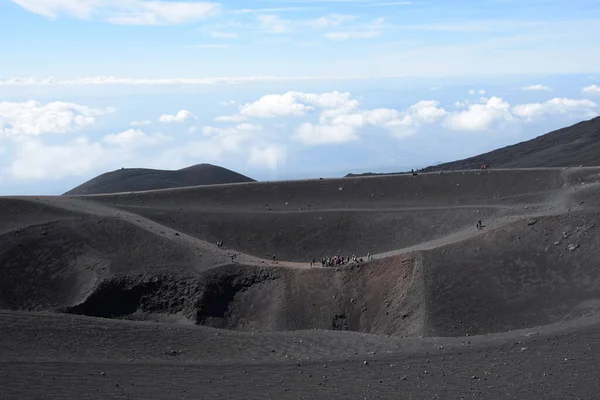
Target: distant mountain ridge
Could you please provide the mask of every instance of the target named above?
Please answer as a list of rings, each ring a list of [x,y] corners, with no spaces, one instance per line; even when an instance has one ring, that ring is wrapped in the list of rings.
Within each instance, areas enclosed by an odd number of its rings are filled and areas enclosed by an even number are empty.
[[[469,158],[428,167],[424,169],[425,172],[455,169],[475,169],[480,168],[482,164],[487,164],[494,168],[520,168],[553,167],[596,166],[600,165],[600,116],[565,128],[559,129],[532,139]]]
[[[250,182],[256,182],[253,179],[225,168],[208,164],[199,164],[178,170],[161,170],[137,168],[117,170],[100,175],[63,194],[66,195],[82,195],[101,194],[142,191],[183,187],[218,184]]]
[[[427,167],[422,170],[428,172],[451,170],[478,169],[484,164],[488,165],[493,168],[520,168],[553,167],[600,166],[600,116],[589,120],[542,135],[530,140],[522,142],[468,158]],[[364,173],[362,174],[349,174],[345,177],[385,175],[374,173]],[[406,172],[397,172],[389,174],[397,174]]]

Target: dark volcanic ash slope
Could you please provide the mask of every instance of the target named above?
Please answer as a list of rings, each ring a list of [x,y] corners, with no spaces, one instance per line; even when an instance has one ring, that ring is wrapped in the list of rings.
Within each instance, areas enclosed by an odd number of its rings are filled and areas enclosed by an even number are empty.
[[[34,310],[52,310],[58,307],[74,305],[82,301],[105,279],[123,272],[137,275],[158,267],[167,266],[172,271],[193,269],[194,265],[202,263],[191,249],[173,240],[155,235],[117,218],[82,216],[18,228],[0,235],[0,308]]]
[[[423,277],[427,319],[424,336],[459,336],[484,334],[545,325],[591,315],[598,315],[600,311],[600,270],[597,266],[600,255],[600,211],[596,209],[516,221],[500,229],[490,231],[466,241],[433,249],[423,253]]]
[[[468,172],[308,182],[212,186],[121,195],[78,197],[0,198],[0,310],[0,331],[0,385],[4,398],[35,399],[178,398],[283,399],[397,398],[424,399],[468,398],[487,399],[595,399],[600,386],[597,356],[600,343],[600,210],[599,206],[600,168]],[[306,243],[329,255],[340,245],[346,252],[364,244],[395,249],[439,237],[442,242],[346,268],[314,268],[282,262],[224,263],[223,258],[198,238],[230,233],[226,244],[262,253],[269,248],[292,258],[294,241]],[[179,322],[175,324],[102,319],[89,316]],[[482,218],[487,228],[475,232],[472,222]],[[392,223],[388,217],[397,212],[404,216]],[[66,311],[70,314],[21,310]]]
[[[172,274],[114,279],[102,285],[84,301],[69,311],[92,316],[117,317],[142,313],[180,313],[195,323],[223,329],[250,331],[287,331],[313,329],[351,331],[400,336],[424,336],[443,337],[488,334],[539,326],[600,314],[600,273],[595,262],[600,258],[600,214],[596,211],[582,211],[571,214],[537,218],[535,223],[519,220],[499,230],[489,232],[469,240],[430,250],[382,259],[365,265],[337,268],[298,269],[233,265],[204,272],[194,277],[174,279]]]
[[[533,327],[600,314],[600,273],[595,262],[600,256],[600,214],[596,211],[582,211],[571,214],[537,218],[536,222],[521,220],[469,240],[430,250],[382,259],[368,264],[337,268],[286,268],[231,265],[198,273],[167,271],[145,274],[122,274],[106,279],[66,311],[96,317],[138,318],[148,314],[177,314],[197,324],[224,329],[247,331],[288,331],[312,329],[349,331],[400,336],[471,336]]]
[[[139,216],[84,202],[77,198],[61,197],[35,198],[0,198],[0,308],[34,310],[53,310],[57,308],[73,306],[86,299],[101,283],[118,275],[146,276],[160,270],[166,270],[172,274],[190,273],[223,264],[227,257],[178,232],[143,219]]]
[[[600,116],[596,118],[554,131],[524,142],[519,143],[461,160],[441,164],[425,168],[424,172],[479,169],[484,163],[493,168],[522,168],[555,167],[600,166]],[[346,178],[383,175],[385,174],[367,172],[362,174],[347,174]]]
[[[478,169],[483,164],[488,164],[495,168],[523,168],[544,167],[591,166],[600,166],[600,116],[596,118],[578,123],[572,126],[557,130],[530,140],[465,159],[429,167],[425,171]]]
[[[121,169],[100,175],[65,193],[65,195],[82,195],[139,191],[207,185],[248,182],[254,182],[253,179],[227,169],[209,164],[201,164],[174,171],[146,169]]]
[[[593,200],[598,197],[599,168],[455,172],[454,173],[338,180],[202,187],[120,195],[26,199],[1,199],[0,208],[9,224],[0,223],[0,272],[4,278],[0,292],[0,308],[35,310],[62,310],[91,316],[125,318],[155,318],[156,314],[169,315],[217,328],[252,331],[279,331],[317,328],[406,336],[456,336],[489,333],[541,325],[598,312],[600,272],[597,268],[600,216]],[[352,249],[386,251],[426,242],[433,239],[442,241],[360,266],[323,269],[285,263],[286,259],[302,258],[294,244],[309,243],[303,255],[352,254]],[[226,246],[260,255],[274,248],[283,264],[241,256],[240,261],[208,251],[211,235],[228,233],[220,218],[230,226]],[[480,232],[472,228],[475,220],[482,218],[488,227]],[[39,225],[30,219],[39,214]],[[394,212],[403,216],[392,222]]]
[[[120,277],[104,282],[83,302],[66,310],[72,313],[101,317],[125,317],[136,318],[147,313],[176,313],[198,324],[223,329],[246,331],[289,331],[314,329],[364,332],[403,336],[416,336],[424,329],[424,303],[420,284],[418,263],[413,256],[407,255],[382,260],[367,266],[356,266],[337,269],[314,269],[259,267],[240,265],[230,265],[192,276],[159,274],[145,277]]]
[[[465,229],[472,228],[478,219],[487,220],[523,212],[528,208],[548,206],[547,200],[562,190],[567,178],[564,171],[555,169],[528,171],[476,171],[445,174],[423,174],[416,177],[403,175],[359,179],[340,179],[313,181],[257,183],[222,187],[202,187],[140,193],[86,197],[85,201],[97,202],[141,215],[156,222],[212,243],[223,239],[227,248],[267,258],[274,253],[281,260],[308,262],[312,259],[337,254],[364,256],[368,253],[381,253],[419,244]]]

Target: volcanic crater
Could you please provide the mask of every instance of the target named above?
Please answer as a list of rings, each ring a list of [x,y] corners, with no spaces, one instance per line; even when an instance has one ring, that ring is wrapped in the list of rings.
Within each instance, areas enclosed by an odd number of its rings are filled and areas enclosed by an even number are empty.
[[[1,199],[0,261],[5,279],[0,282],[0,309],[54,311],[104,318],[153,320],[241,331],[341,330],[404,337],[481,335],[545,325],[596,314],[600,305],[600,274],[596,260],[600,259],[600,211],[594,203],[600,182],[599,168],[550,168],[540,169],[468,171],[323,180],[209,186],[106,195],[12,198]],[[357,255],[363,262],[323,268],[320,259],[335,255]],[[475,229],[476,221],[483,221],[484,229]],[[223,240],[223,247],[212,244]]]

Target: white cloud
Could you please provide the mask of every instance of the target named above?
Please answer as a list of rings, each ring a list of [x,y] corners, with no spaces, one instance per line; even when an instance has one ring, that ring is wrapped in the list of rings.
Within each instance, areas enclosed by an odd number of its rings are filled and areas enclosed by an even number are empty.
[[[91,19],[97,17],[110,23],[122,25],[170,25],[183,24],[203,20],[208,17],[216,15],[220,9],[219,3],[203,2],[166,1],[152,0],[147,1],[141,0],[10,0],[29,11],[48,18],[55,19],[63,15],[81,19]]]
[[[230,101],[222,101],[218,103],[219,105],[224,106],[232,106],[237,104],[236,101],[232,100],[228,100]]]
[[[471,95],[479,94],[480,95],[485,95],[486,93],[486,91],[482,89],[478,90],[471,89],[468,93]]]
[[[238,124],[236,128],[239,130],[246,131],[258,131],[262,130],[262,126],[254,124],[247,123]]]
[[[327,125],[313,124],[307,122],[299,126],[293,138],[294,139],[306,145],[317,145],[348,142],[359,139],[356,128],[348,125]]]
[[[207,126],[203,127],[203,132],[205,136],[210,136],[219,135],[223,136],[233,134],[239,134],[239,136],[250,137],[246,132],[254,131],[258,131],[262,130],[262,126],[258,125],[246,123],[242,123],[234,127],[222,128]]]
[[[81,19],[88,19],[92,16],[93,12],[97,10],[99,3],[98,1],[66,0],[10,0],[14,3],[33,13],[49,18],[54,19],[58,17],[59,15],[64,14]]]
[[[529,120],[538,118],[542,118],[549,115],[569,115],[587,117],[594,117],[598,115],[595,109],[599,106],[592,101],[586,99],[578,100],[563,98],[555,98],[543,103],[533,103],[514,106],[512,110],[514,115]]]
[[[257,16],[260,25],[265,31],[270,33],[281,34],[289,31],[290,27],[289,28],[290,21],[280,19],[277,15],[269,14],[262,14]]]
[[[356,17],[351,15],[336,14],[332,14],[315,19],[302,21],[295,20],[281,19],[278,15],[272,14],[259,14],[256,17],[263,32],[279,34],[287,33],[297,30],[294,28],[303,27],[308,27],[318,29],[322,29],[336,27],[356,19]]]
[[[239,37],[238,34],[234,33],[217,31],[211,31],[210,33],[211,37],[215,38],[226,39],[234,39]]]
[[[223,127],[203,126],[201,134],[194,135],[194,140],[181,144],[168,147],[154,159],[158,165],[184,166],[198,161],[220,163],[227,160],[229,163],[233,159],[243,162],[252,160],[252,164],[269,168],[280,165],[285,161],[285,147],[273,141],[274,137],[268,130],[263,130],[261,126],[253,124],[242,123],[232,126]]]
[[[196,78],[158,78],[154,79],[136,78],[120,78],[108,76],[89,77],[69,80],[61,80],[53,77],[47,78],[23,78],[17,77],[4,80],[0,80],[0,86],[41,86],[96,85],[133,85],[137,86],[146,85],[203,85],[226,84],[237,84],[255,82],[271,82],[339,80],[363,79],[365,77],[336,75],[336,76],[258,76],[232,77]]]
[[[150,146],[168,142],[174,139],[161,133],[157,133],[149,135],[138,129],[130,129],[117,134],[110,134],[105,136],[101,141],[109,145],[123,147],[135,147]]]
[[[496,123],[513,121],[514,117],[510,112],[510,104],[501,98],[495,97],[488,99],[482,98],[480,104],[469,104],[467,110],[453,113],[448,115],[444,122],[444,126],[452,130],[467,131],[484,131],[489,129]]]
[[[57,180],[63,177],[82,175],[96,168],[100,164],[106,161],[106,153],[100,144],[90,142],[84,138],[79,138],[68,143],[48,146],[43,144],[39,139],[28,139],[18,144],[15,157],[11,163],[10,170],[13,179],[20,180]]]
[[[582,90],[582,92],[587,93],[596,94],[600,94],[600,86],[593,84],[592,85],[585,87]]]
[[[242,144],[246,144],[254,138],[252,130],[244,129],[239,129],[238,127],[218,128],[209,126],[203,127],[203,135],[210,140],[212,147],[218,148],[218,152],[241,152],[243,149]]]
[[[273,94],[264,96],[255,102],[241,106],[239,115],[219,117],[218,120],[233,122],[244,121],[254,118],[301,117],[318,113],[318,122],[305,122],[298,126],[291,138],[306,145],[319,145],[348,142],[360,139],[362,129],[370,126],[388,131],[393,137],[402,138],[412,135],[422,126],[435,124],[441,122],[441,126],[451,130],[481,132],[509,123],[515,123],[550,114],[595,115],[596,104],[588,100],[554,99],[542,104],[520,105],[513,107],[506,101],[498,97],[482,97],[477,101],[454,102],[457,111],[450,112],[441,107],[439,102],[431,100],[420,101],[403,110],[399,110],[391,108],[361,109],[358,100],[352,98],[350,93],[335,92],[318,94],[291,91],[283,94]],[[485,90],[472,90],[472,94],[483,94]]]
[[[172,160],[166,158],[162,160],[156,161],[136,152],[140,139],[134,135],[134,141],[118,141],[117,145],[109,144],[105,140],[93,142],[83,136],[63,143],[51,144],[44,143],[40,138],[26,138],[16,143],[13,159],[9,161],[6,172],[12,180],[19,181],[54,181],[71,176],[88,176],[92,173],[99,173],[125,165],[144,166],[161,168],[173,166]],[[121,139],[132,136],[120,135]]]
[[[429,88],[429,90],[434,91],[444,90],[443,89],[443,87],[441,86],[433,86]]]
[[[242,9],[234,10],[233,12],[237,14],[243,14],[264,13],[282,12],[291,11],[300,11],[308,9],[304,7],[278,7],[276,8],[272,8],[250,9]]]
[[[320,120],[321,126],[314,128],[312,134],[328,133],[332,139],[341,140],[341,136],[334,136],[333,133],[342,134],[348,140],[354,140],[357,136],[357,130],[368,125],[385,129],[389,131],[395,138],[403,138],[414,134],[417,128],[424,124],[431,124],[437,122],[448,113],[442,108],[438,108],[440,102],[432,101],[421,101],[409,107],[404,111],[383,108],[350,112],[343,110],[323,111]],[[298,134],[296,138],[308,144],[315,144],[315,140],[309,141],[313,138],[307,134],[311,131],[306,131],[304,136]],[[339,132],[334,131],[337,127]]]
[[[322,114],[321,123],[329,123],[333,125],[345,125],[357,127],[361,127],[369,125],[384,127],[393,127],[414,125],[418,126],[422,123],[434,123],[446,115],[446,111],[438,107],[439,103],[435,101],[422,101],[409,107],[403,112],[393,109],[382,108],[370,110],[361,110],[357,112],[349,113],[345,111],[333,116],[329,113],[325,112]]]
[[[520,89],[522,90],[527,91],[546,91],[550,90],[550,88],[546,86],[540,85],[542,84],[538,84],[536,85],[525,86]]]
[[[442,108],[438,108],[439,103],[435,101],[422,101],[411,106],[403,111],[387,108],[381,108],[369,110],[360,110],[358,101],[351,98],[349,93],[341,94],[334,91],[336,101],[328,101],[322,102],[319,123],[315,124],[307,122],[299,126],[292,138],[306,145],[316,145],[347,142],[359,139],[359,129],[369,126],[381,128],[389,131],[393,137],[401,138],[411,135],[423,124],[430,124],[438,121],[448,113]],[[330,94],[325,94],[320,95],[323,100]]]
[[[334,14],[330,14],[332,15],[322,17],[309,21],[309,25],[318,28],[336,27],[348,22],[355,20],[357,17],[352,15]]]
[[[283,95],[268,95],[263,97],[254,103],[246,104],[240,109],[240,115],[248,117],[261,117],[263,118],[281,116],[301,116],[314,109],[311,105],[298,102],[297,96],[296,92],[289,92]]]
[[[250,149],[249,164],[254,166],[265,167],[271,170],[277,170],[281,164],[285,163],[287,156],[287,150],[285,147],[278,145],[269,145],[265,146],[255,146]]]
[[[334,116],[330,121],[324,120],[333,125],[337,125],[357,127],[361,127],[368,125],[380,126],[390,121],[401,119],[401,113],[394,109],[378,108],[380,109],[367,110],[363,110],[353,113],[341,113],[340,115]]]
[[[414,133],[415,129],[424,124],[430,124],[438,121],[447,114],[443,108],[439,108],[439,103],[435,101],[422,101],[409,107],[405,111],[383,108],[368,110],[361,110],[359,101],[353,98],[349,92],[332,92],[319,94],[291,91],[280,95],[278,94],[265,95],[255,102],[246,104],[241,107],[239,115],[218,117],[217,120],[226,122],[243,121],[250,118],[300,117],[312,113],[319,113],[318,123],[305,122],[296,129],[292,139],[308,145],[313,145],[348,142],[359,139],[359,130],[367,126],[379,127],[388,130],[394,137],[404,137]]]
[[[220,127],[205,126],[202,130],[202,138],[184,145],[168,149],[165,153],[165,158],[170,159],[181,160],[181,163],[188,159],[202,159],[211,162],[218,162],[228,157],[245,158],[248,160],[252,157],[252,148],[264,150],[273,146],[278,149],[283,149],[278,145],[269,143],[265,135],[260,126],[248,124],[240,124],[236,126],[219,128]],[[271,164],[276,153],[275,149],[262,152],[269,156]],[[254,162],[258,163],[257,154],[256,149],[254,152]]]
[[[421,101],[407,108],[407,114],[415,119],[419,123],[434,123],[438,121],[445,116],[446,116],[447,112],[442,108],[438,108],[440,102],[434,101]]]
[[[541,103],[531,103],[512,106],[506,101],[497,97],[488,98],[481,98],[480,103],[458,102],[454,105],[459,108],[466,108],[466,110],[449,113],[443,122],[443,126],[451,130],[464,131],[486,131],[499,124],[513,123],[538,119],[553,115],[566,115],[580,117],[593,117],[597,115],[598,104],[586,99],[577,100],[562,98],[557,98]]]
[[[215,121],[220,122],[242,122],[247,120],[247,117],[240,115],[226,115],[224,116],[220,116],[215,118]]]
[[[267,118],[285,116],[303,116],[317,108],[332,109],[353,109],[358,107],[358,101],[351,99],[350,93],[342,93],[335,91],[330,93],[316,94],[291,91],[281,95],[268,95],[264,96],[254,103],[248,103],[241,107],[240,111],[240,115],[246,117],[254,117]]]
[[[179,123],[184,122],[190,120],[196,120],[197,118],[194,114],[187,110],[180,110],[176,115],[166,114],[164,114],[159,117],[159,121],[165,123]]]
[[[134,127],[139,127],[148,125],[152,123],[150,120],[141,120],[139,121],[133,121],[129,124]]]
[[[367,30],[363,31],[345,31],[331,32],[324,34],[325,37],[333,41],[342,41],[350,39],[371,39],[380,36],[382,32],[379,30]]]
[[[115,108],[94,108],[66,102],[54,102],[42,104],[33,100],[21,103],[9,102],[0,102],[0,135],[12,137],[23,136],[38,136],[47,133],[66,133],[81,128],[93,125],[97,122],[95,118],[115,111]]]

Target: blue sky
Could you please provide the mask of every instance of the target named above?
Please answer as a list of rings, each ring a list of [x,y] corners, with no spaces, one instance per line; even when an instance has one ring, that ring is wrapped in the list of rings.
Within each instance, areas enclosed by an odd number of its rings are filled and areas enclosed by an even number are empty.
[[[123,167],[179,168],[205,161],[224,166],[260,179],[289,179],[342,175],[350,171],[396,171],[469,156],[523,140],[599,115],[600,105],[600,2],[588,0],[389,1],[385,0],[233,1],[217,2],[122,0],[0,0],[0,194],[58,194],[102,172]]]

